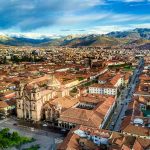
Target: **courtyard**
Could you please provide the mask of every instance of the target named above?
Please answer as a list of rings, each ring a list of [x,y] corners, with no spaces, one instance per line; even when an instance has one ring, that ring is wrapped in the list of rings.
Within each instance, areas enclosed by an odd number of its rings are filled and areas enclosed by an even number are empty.
[[[46,131],[40,129],[36,129],[32,127],[24,126],[18,124],[18,121],[11,118],[5,118],[7,119],[0,120],[0,130],[1,130],[5,128],[9,128],[11,132],[17,131],[20,135],[27,137],[36,139],[33,142],[21,145],[21,148],[20,146],[19,150],[23,150],[27,148],[29,148],[34,145],[38,145],[40,146],[39,150],[51,150],[56,147],[57,144],[61,142],[62,142],[63,138],[64,138],[62,134]],[[15,148],[9,148],[9,150],[18,150]]]

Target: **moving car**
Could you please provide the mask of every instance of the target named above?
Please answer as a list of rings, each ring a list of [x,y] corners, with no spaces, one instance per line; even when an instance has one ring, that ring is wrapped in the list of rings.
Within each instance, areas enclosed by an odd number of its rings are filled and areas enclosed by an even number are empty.
[[[31,127],[31,131],[34,131],[34,129],[35,128]]]
[[[110,124],[113,126],[116,124],[113,122]]]
[[[43,127],[47,127],[48,125],[47,124],[43,124]]]

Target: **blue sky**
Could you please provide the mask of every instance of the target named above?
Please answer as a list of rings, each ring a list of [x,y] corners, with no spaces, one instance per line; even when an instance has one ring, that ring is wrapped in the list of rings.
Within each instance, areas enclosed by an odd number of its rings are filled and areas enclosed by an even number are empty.
[[[101,34],[113,31],[118,31],[127,30],[135,28],[150,28],[150,0],[6,0],[0,0],[0,34],[24,34],[28,36],[33,36],[48,35],[52,36],[74,34],[91,34],[96,33]]]

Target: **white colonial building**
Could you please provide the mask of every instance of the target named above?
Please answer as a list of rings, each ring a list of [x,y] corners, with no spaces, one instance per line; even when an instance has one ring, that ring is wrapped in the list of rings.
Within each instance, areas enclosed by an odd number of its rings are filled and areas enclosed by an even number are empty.
[[[94,84],[90,86],[89,87],[89,93],[97,94],[112,95],[117,95],[117,92],[120,87],[120,86],[124,84],[124,76],[120,75],[122,74],[118,74],[116,75],[109,80],[108,79],[107,77],[101,78],[98,80],[98,84]]]
[[[89,93],[94,94],[110,95],[116,95],[117,93],[117,88],[116,88],[111,85],[103,86],[105,85],[96,84],[94,84],[90,86],[89,89]]]

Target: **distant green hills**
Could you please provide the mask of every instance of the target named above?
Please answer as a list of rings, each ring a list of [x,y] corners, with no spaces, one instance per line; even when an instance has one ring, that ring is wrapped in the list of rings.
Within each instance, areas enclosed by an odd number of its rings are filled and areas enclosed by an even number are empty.
[[[4,35],[0,35],[0,44],[14,46],[30,45],[38,45],[46,42],[50,42],[52,40],[49,38],[36,39],[21,37],[10,37],[5,35],[4,37]]]
[[[150,40],[150,29],[144,28],[138,28],[136,29],[127,31],[117,32],[111,32],[107,34],[108,36],[118,38],[134,39],[145,39]]]
[[[51,38],[47,37],[34,39],[30,38],[22,37],[10,37],[6,35],[0,35],[0,44],[6,45],[17,46],[27,45],[36,46],[67,46],[72,47],[89,46],[93,47],[97,46],[108,47],[114,47],[118,46],[127,47],[131,47],[133,46],[142,49],[150,49],[150,29],[144,28],[140,28],[136,29],[127,31],[123,31],[111,32],[107,34],[103,35],[95,35],[97,34],[79,36],[73,37],[75,36],[66,36],[58,38]]]

